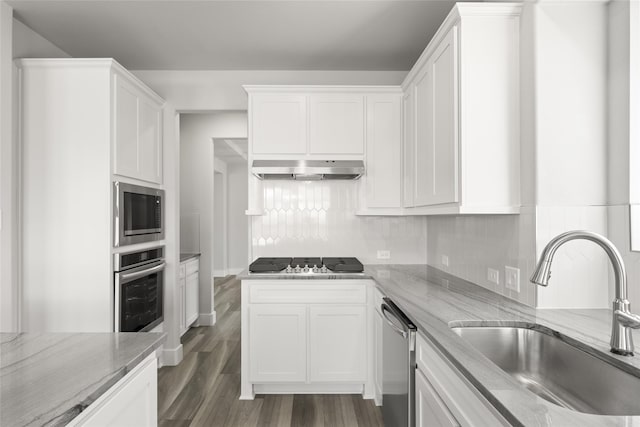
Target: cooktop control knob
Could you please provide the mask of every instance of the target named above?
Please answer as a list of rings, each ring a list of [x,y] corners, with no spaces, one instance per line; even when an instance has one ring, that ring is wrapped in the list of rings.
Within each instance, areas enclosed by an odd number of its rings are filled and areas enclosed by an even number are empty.
[[[308,273],[309,272],[309,268],[308,265],[305,265],[303,269],[303,270],[304,273]]]
[[[328,271],[327,267],[324,264],[321,269],[321,273],[327,273]]]
[[[292,269],[291,265],[288,265],[286,269],[286,273],[293,273],[293,267]]]
[[[318,265],[314,265],[312,270],[314,274],[315,273],[318,273],[319,271],[318,267],[316,266]]]
[[[299,265],[298,264],[295,268],[295,273],[300,273],[301,271],[301,269]]]

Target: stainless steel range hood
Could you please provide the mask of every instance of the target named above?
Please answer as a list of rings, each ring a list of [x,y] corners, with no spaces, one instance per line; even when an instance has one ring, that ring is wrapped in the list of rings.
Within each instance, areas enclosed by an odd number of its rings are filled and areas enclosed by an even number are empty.
[[[252,166],[252,173],[260,179],[267,180],[297,180],[304,181],[327,180],[354,180],[360,178],[364,173],[364,162],[360,160],[356,161],[348,160],[331,160],[327,161],[321,160],[254,160]]]

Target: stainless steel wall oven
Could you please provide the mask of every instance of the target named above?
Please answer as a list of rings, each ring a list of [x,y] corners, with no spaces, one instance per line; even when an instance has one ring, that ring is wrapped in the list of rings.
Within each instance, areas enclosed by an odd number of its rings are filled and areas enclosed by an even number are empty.
[[[151,330],[163,321],[163,289],[165,262],[164,257],[164,246],[131,252],[115,254],[114,259],[114,328],[116,332],[142,332]]]
[[[114,247],[137,243],[155,241],[164,239],[164,191],[157,189],[115,181],[113,185],[114,209],[113,221],[114,231]]]

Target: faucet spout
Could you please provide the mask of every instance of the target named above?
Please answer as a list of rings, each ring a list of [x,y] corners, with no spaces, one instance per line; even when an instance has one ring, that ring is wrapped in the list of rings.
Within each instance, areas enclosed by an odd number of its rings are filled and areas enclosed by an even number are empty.
[[[555,253],[561,245],[569,241],[578,239],[591,241],[597,244],[606,252],[613,266],[615,283],[615,299],[613,303],[613,313],[611,347],[611,352],[622,355],[633,355],[633,342],[630,328],[640,328],[640,317],[630,313],[630,305],[627,299],[627,280],[625,266],[621,255],[612,242],[599,234],[587,231],[570,231],[561,234],[552,239],[544,248],[530,281],[541,286],[548,286],[551,273],[551,266]]]

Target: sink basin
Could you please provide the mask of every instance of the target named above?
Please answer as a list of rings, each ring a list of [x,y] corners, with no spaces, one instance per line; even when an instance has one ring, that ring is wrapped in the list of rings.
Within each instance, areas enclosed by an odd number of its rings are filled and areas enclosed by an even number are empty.
[[[640,379],[550,334],[536,330],[517,327],[454,327],[454,331],[499,367],[509,374],[530,391],[552,403],[578,412],[603,415],[640,415]]]

